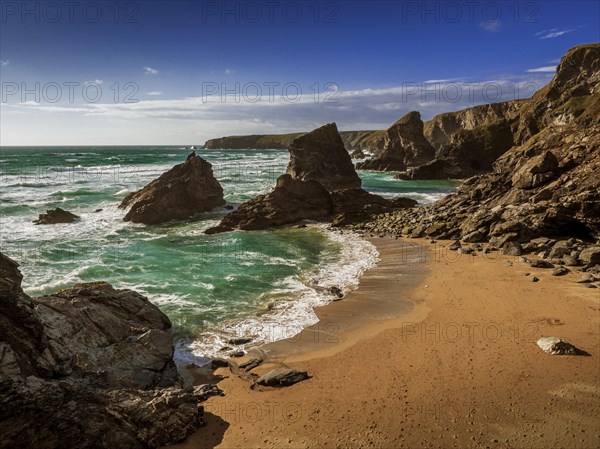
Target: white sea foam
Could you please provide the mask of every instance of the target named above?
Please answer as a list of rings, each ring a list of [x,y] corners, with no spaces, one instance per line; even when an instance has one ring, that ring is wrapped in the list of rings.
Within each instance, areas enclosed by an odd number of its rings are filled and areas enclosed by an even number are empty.
[[[195,341],[178,347],[178,355],[189,361],[190,353],[198,357],[211,357],[218,356],[222,347],[231,345],[227,343],[229,339],[244,336],[252,337],[253,341],[247,345],[240,345],[241,349],[247,347],[293,337],[306,327],[317,323],[318,319],[314,309],[327,304],[336,298],[327,291],[331,287],[337,287],[348,293],[359,285],[360,276],[367,270],[375,266],[379,259],[379,255],[374,245],[355,234],[347,232],[343,234],[321,228],[326,232],[331,243],[341,245],[341,253],[311,272],[300,277],[292,276],[281,280],[269,294],[277,296],[287,296],[287,299],[275,302],[268,312],[234,321],[223,323],[204,333]],[[287,263],[291,261],[282,260]]]

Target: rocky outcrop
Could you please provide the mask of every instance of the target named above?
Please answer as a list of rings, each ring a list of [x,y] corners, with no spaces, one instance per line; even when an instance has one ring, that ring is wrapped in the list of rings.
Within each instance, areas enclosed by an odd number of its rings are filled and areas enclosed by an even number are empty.
[[[427,163],[410,169],[404,172],[401,172],[395,175],[395,179],[412,180],[421,180],[444,179],[459,179],[464,178],[465,172],[462,168],[448,161],[441,159],[435,159]]]
[[[15,294],[22,293],[21,283],[22,279],[22,276],[18,268],[19,264],[13,260],[1,253],[0,254],[0,294]]]
[[[44,214],[40,214],[38,219],[32,222],[37,225],[55,224],[66,223],[72,223],[80,219],[80,217],[68,211],[64,210],[60,208],[49,210]]]
[[[311,180],[305,181],[294,179],[288,174],[278,177],[275,189],[268,194],[259,196],[243,204],[236,210],[227,215],[218,226],[207,230],[206,234],[211,234],[228,231],[238,228],[244,230],[258,230],[297,222],[306,219],[318,219],[331,215],[333,208],[333,203],[327,190],[319,182]]]
[[[478,129],[485,129],[488,125],[506,122],[510,122],[516,118],[524,100],[511,101],[481,105],[454,112],[443,113],[424,123],[424,136],[435,149],[437,158],[441,154],[447,153],[450,147],[455,145],[458,140],[457,135],[464,131],[470,131]]]
[[[544,127],[524,142],[510,149],[495,161],[491,172],[467,179],[457,191],[438,202],[427,207],[401,211],[382,217],[362,227],[370,231],[422,237],[458,239],[471,243],[489,242],[493,246],[501,248],[512,242],[522,243],[524,251],[531,251],[538,246],[531,244],[538,238],[577,239],[588,243],[600,239],[600,89],[600,44],[577,47],[569,51],[562,60],[555,79],[526,103],[527,111],[537,110],[535,124]],[[588,269],[595,269],[596,262],[582,260],[588,253],[583,246],[578,249],[573,247],[560,260],[568,266],[581,264]],[[533,131],[534,127],[524,114],[514,124],[516,129]],[[574,104],[585,104],[589,109],[573,110],[566,115],[565,110]],[[558,85],[565,89],[562,95]]]
[[[335,123],[331,123],[310,132],[294,140],[289,146],[290,160],[286,173],[295,179],[305,181],[312,180],[318,182],[329,191],[357,188],[361,187],[361,181],[355,170],[350,157],[341,139]]]
[[[197,213],[213,209],[224,204],[223,190],[219,183],[214,177],[211,164],[198,156],[192,155],[184,163],[177,165],[140,190],[130,194],[123,200],[119,207],[123,209],[130,208],[123,220],[135,223],[154,224],[185,218]]]
[[[357,169],[370,170],[393,171],[401,171],[407,168],[422,165],[432,160],[435,155],[435,151],[431,145],[425,138],[423,132],[423,123],[418,112],[414,111],[407,114],[391,126],[385,133],[383,137],[383,145],[381,150],[376,150],[373,158],[357,165]]]
[[[400,197],[389,200],[380,196],[369,193],[362,189],[352,189],[342,191],[332,192],[331,197],[334,205],[333,212],[332,227],[341,227],[368,221],[373,217],[379,214],[391,212],[395,210],[415,207],[418,203],[410,198]]]
[[[424,236],[441,238],[462,239],[470,243],[489,242],[498,247],[512,241],[524,243],[539,237],[574,237],[590,240],[600,237],[600,179],[597,175],[600,171],[600,125],[584,127],[572,125],[551,125],[522,145],[512,149],[496,161],[493,172],[468,179],[455,193],[432,205],[408,211],[397,212],[394,217],[383,221],[380,226],[374,224],[372,229],[380,229],[384,222],[393,229],[397,235]]]
[[[335,124],[328,124],[295,140],[289,149],[291,155],[287,173],[278,178],[275,189],[268,194],[259,196],[242,204],[239,208],[223,218],[220,224],[204,231],[208,234],[227,232],[237,228],[243,230],[257,230],[294,223],[303,220],[323,220],[333,218],[334,227],[371,219],[376,214],[414,206],[416,202],[406,198],[390,200],[371,194],[360,188],[360,180],[351,162],[349,155],[343,147]]]
[[[31,298],[20,290],[21,277],[14,262],[0,254],[2,280],[0,291],[0,401],[4,405],[0,411],[0,447],[81,448],[152,448],[181,441],[203,423],[202,411],[195,394],[181,389],[173,359],[173,345],[170,320],[144,297],[130,290],[116,290],[106,283],[82,284],[47,297]]]

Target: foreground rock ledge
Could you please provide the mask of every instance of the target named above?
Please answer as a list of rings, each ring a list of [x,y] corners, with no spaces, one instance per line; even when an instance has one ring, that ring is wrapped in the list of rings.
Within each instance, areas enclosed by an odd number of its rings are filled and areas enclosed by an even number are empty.
[[[181,388],[173,358],[173,344],[170,320],[144,296],[129,290],[117,290],[106,283],[80,284],[50,296],[31,298],[22,291],[18,264],[0,253],[0,404],[0,447],[23,448],[123,448],[127,449],[154,448],[182,441],[204,423],[202,408],[197,405],[199,397]]]
[[[123,221],[130,221],[134,223],[158,224],[173,220],[183,219],[197,213],[210,210],[225,204],[222,187],[214,177],[211,164],[200,157],[192,153],[184,163],[177,165],[140,190],[130,194],[123,200],[119,207],[124,209],[130,208]]]

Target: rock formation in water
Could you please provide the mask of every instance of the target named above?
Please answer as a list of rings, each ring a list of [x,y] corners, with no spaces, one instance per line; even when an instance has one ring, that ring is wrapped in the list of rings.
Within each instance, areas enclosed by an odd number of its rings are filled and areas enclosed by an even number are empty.
[[[236,210],[227,215],[217,227],[208,229],[206,233],[211,234],[228,231],[238,228],[244,230],[258,230],[297,222],[306,219],[316,219],[326,217],[332,213],[333,205],[328,191],[319,183],[311,180],[305,181],[293,179],[290,175],[286,174],[278,178],[275,189],[266,195],[260,195],[253,199],[244,203]]]
[[[401,171],[409,167],[419,166],[432,160],[435,155],[435,151],[431,145],[425,138],[423,132],[423,123],[418,112],[414,111],[407,114],[396,122],[387,130],[383,136],[383,142],[382,149],[376,151],[373,158],[357,165],[358,169],[380,170],[387,171]]]
[[[355,170],[349,154],[345,148],[338,131],[336,124],[332,123],[314,130],[294,140],[290,145],[288,149],[290,153],[290,161],[287,168],[287,172],[292,178],[305,181],[312,180],[318,182],[329,191],[357,188],[361,187],[361,181]]]
[[[210,210],[225,204],[223,197],[223,190],[218,181],[214,177],[211,164],[198,156],[191,156],[183,163],[177,165],[140,190],[130,194],[123,200],[119,208],[130,208],[123,220],[135,223],[154,224],[163,223],[172,220],[183,219],[197,213]]]
[[[230,231],[237,228],[244,230],[257,230],[294,223],[304,220],[332,220],[336,227],[370,219],[373,215],[416,205],[416,201],[404,198],[390,200],[369,193],[360,188],[360,180],[353,166],[348,153],[343,147],[335,124],[329,124],[310,132],[295,140],[290,146],[290,161],[286,174],[278,178],[275,189],[268,194],[259,196],[242,204],[239,208],[223,218],[220,224],[205,231],[210,234]]]
[[[64,210],[60,208],[55,208],[57,209],[47,210],[45,214],[40,214],[37,220],[33,221],[34,224],[39,225],[55,224],[66,223],[72,223],[80,219],[80,217],[68,211]]]
[[[31,298],[21,290],[21,275],[15,262],[0,253],[0,402],[4,405],[0,411],[0,446],[18,448],[154,448],[181,441],[203,424],[203,413],[194,390],[181,389],[173,359],[173,343],[170,320],[143,296],[130,290],[116,290],[106,283],[81,284],[41,298]]]

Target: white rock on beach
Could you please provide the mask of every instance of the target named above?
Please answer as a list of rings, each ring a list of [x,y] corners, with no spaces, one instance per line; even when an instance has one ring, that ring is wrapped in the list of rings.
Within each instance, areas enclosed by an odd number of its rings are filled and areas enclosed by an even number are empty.
[[[555,355],[574,355],[578,354],[578,349],[574,346],[565,340],[561,338],[555,337],[546,337],[540,338],[537,342],[537,344],[541,349],[547,353]]]

